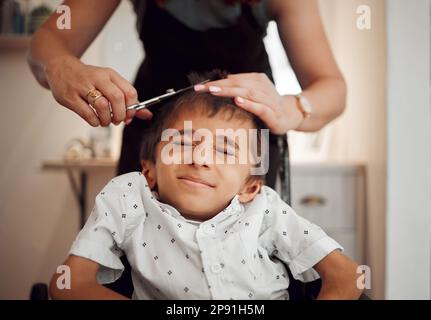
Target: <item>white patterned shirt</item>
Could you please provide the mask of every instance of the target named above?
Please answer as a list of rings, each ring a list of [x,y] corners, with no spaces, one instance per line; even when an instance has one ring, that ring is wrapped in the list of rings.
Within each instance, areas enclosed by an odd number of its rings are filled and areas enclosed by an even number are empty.
[[[307,282],[320,278],[313,266],[335,249],[344,250],[319,227],[297,215],[291,207],[287,205],[273,189],[264,186],[254,200],[246,204],[240,203],[236,195],[226,208],[211,219],[201,222],[184,218],[175,208],[158,200],[156,193],[151,191],[144,176],[138,171],[116,177],[110,181],[97,196],[94,208],[85,225],[73,243],[70,254],[90,259],[101,265],[96,278],[100,284],[109,283],[119,278],[124,268],[119,257],[125,254],[131,266],[134,289],[133,299],[288,299],[289,280],[286,267],[290,269],[294,278]]]

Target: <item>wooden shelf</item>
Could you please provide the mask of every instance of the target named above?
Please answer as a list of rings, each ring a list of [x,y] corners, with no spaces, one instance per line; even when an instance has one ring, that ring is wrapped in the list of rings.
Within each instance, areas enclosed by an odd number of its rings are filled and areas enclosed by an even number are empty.
[[[0,51],[21,51],[25,50],[29,47],[31,39],[31,35],[0,35]]]
[[[50,160],[42,162],[42,170],[76,169],[83,170],[108,169],[115,169],[117,165],[117,161],[113,159],[109,158],[97,158],[99,159],[76,160]]]

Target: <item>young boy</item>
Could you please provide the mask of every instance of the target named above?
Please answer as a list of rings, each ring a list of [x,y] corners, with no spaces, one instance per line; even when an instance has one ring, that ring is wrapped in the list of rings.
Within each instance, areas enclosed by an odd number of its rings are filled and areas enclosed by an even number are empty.
[[[250,144],[241,144],[224,133],[223,129],[254,131],[262,129],[261,122],[245,111],[235,106],[232,100],[203,93],[188,92],[164,105],[157,106],[159,112],[152,120],[142,148],[142,172],[134,172],[117,177],[108,183],[97,197],[94,208],[85,226],[75,240],[65,263],[71,269],[71,288],[62,290],[56,286],[58,274],[54,275],[49,288],[53,299],[127,299],[101,285],[118,279],[124,268],[120,260],[121,255],[125,254],[131,266],[135,299],[288,299],[289,280],[286,266],[297,280],[309,281],[322,277],[321,299],[357,299],[362,292],[357,287],[357,265],[338,251],[342,247],[317,226],[298,216],[280,197],[275,191],[263,184],[261,173],[251,174],[257,155],[251,151]],[[240,155],[245,153],[250,161],[240,161]],[[200,130],[206,134],[195,135]],[[258,143],[264,135],[258,135]]]

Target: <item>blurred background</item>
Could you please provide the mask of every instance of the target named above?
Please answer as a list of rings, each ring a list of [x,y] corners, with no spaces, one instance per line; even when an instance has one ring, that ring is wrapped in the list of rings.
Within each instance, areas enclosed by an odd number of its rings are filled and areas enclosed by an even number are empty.
[[[430,28],[431,0],[319,0],[321,14],[330,44],[348,85],[347,109],[342,116],[317,133],[288,133],[291,157],[292,206],[298,213],[319,224],[344,246],[348,255],[371,270],[371,287],[367,292],[373,299],[431,299],[431,171]],[[75,114],[57,104],[49,92],[38,85],[26,63],[26,53],[30,40],[30,35],[61,2],[52,0],[0,0],[0,98],[1,113],[0,120],[0,262],[0,299],[28,299],[32,284],[39,282],[47,283],[59,264],[63,262],[83,218],[91,209],[96,194],[115,173],[115,164],[120,151],[121,127],[91,128]],[[144,54],[135,29],[135,17],[130,1],[124,0],[99,36],[82,58],[85,63],[112,67],[131,82]],[[265,42],[271,61],[278,91],[284,94],[295,94],[301,90],[280,43],[275,24],[270,22]],[[364,13],[369,19],[363,25]]]

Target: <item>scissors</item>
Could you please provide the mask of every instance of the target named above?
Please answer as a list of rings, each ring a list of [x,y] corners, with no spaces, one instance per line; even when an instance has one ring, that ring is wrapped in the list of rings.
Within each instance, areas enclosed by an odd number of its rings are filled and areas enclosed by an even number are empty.
[[[208,82],[212,80],[209,79],[202,82],[176,91],[173,89],[168,89],[166,93],[161,95],[133,105],[127,107],[127,110],[134,110],[138,111],[160,102],[175,95],[177,95],[191,89],[196,85],[203,84]]]

